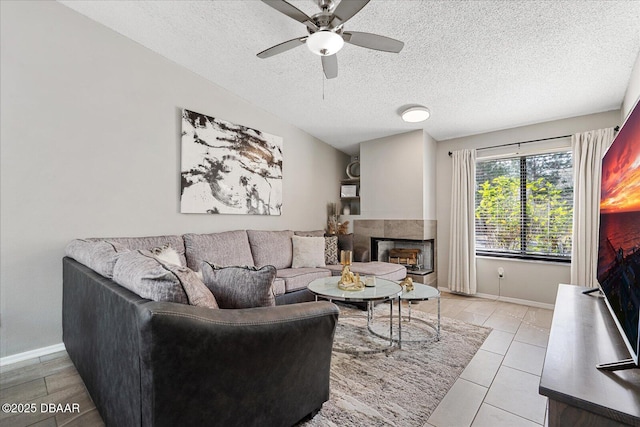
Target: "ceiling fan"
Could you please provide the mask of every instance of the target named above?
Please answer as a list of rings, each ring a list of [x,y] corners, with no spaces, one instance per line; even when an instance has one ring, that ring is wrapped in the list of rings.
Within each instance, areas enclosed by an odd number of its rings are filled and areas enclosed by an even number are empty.
[[[337,6],[334,0],[315,0],[322,11],[310,17],[291,4],[284,0],[261,0],[280,12],[305,25],[309,35],[289,40],[271,47],[257,54],[258,58],[267,58],[284,52],[304,44],[314,53],[321,56],[323,70],[327,79],[337,78],[338,68],[336,53],[343,47],[345,42],[362,47],[386,52],[399,53],[404,46],[403,42],[387,37],[370,33],[350,31],[343,31],[343,25],[363,8],[371,0],[341,0]]]

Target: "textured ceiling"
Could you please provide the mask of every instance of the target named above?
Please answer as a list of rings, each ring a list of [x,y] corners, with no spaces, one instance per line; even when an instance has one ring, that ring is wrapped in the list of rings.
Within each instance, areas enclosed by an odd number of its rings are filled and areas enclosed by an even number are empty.
[[[347,44],[338,54],[339,77],[324,81],[320,59],[303,46],[267,59],[258,59],[255,54],[273,45],[307,34],[304,26],[259,1],[60,1],[66,5],[198,74],[339,149],[351,154],[357,152],[359,142],[421,128],[438,140],[446,139],[620,108],[640,46],[640,1],[403,1],[373,0],[344,26],[346,30],[376,33],[404,41],[406,47],[398,54],[378,52]],[[397,112],[411,104],[425,105],[432,111],[431,119],[419,124],[404,124]],[[311,16],[319,10],[312,0],[290,2]]]

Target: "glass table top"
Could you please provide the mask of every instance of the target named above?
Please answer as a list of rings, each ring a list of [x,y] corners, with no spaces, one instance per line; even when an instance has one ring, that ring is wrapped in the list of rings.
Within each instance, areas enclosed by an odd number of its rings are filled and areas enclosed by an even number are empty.
[[[402,288],[396,283],[386,279],[376,278],[376,286],[372,287],[367,287],[358,291],[350,291],[339,289],[338,284],[341,276],[332,276],[313,280],[308,286],[309,291],[317,295],[325,298],[343,301],[361,302],[366,301],[381,301],[396,297],[401,294]]]
[[[402,300],[412,301],[427,300],[433,298],[440,298],[440,291],[437,289],[431,286],[418,283],[414,283],[414,290],[407,292],[403,292],[401,296]]]

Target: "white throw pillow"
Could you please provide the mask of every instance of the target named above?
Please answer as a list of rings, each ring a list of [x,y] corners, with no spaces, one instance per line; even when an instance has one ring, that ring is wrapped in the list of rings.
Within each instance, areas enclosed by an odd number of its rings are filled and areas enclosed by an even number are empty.
[[[293,253],[292,268],[315,267],[325,267],[325,241],[324,237],[307,237],[297,236],[293,235],[292,238]]]
[[[166,263],[182,266],[182,261],[181,263],[180,257],[176,250],[171,246],[169,244],[165,244],[164,246],[152,248],[150,251],[158,258]]]

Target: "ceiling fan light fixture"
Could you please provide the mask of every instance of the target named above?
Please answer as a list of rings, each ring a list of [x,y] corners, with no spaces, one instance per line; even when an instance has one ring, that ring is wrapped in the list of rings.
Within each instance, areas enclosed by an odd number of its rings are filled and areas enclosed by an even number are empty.
[[[413,123],[421,122],[427,120],[430,116],[430,112],[428,108],[421,106],[412,107],[407,109],[403,111],[401,115],[402,119],[406,122]]]
[[[310,51],[319,56],[328,56],[337,53],[344,45],[344,41],[341,36],[334,32],[326,30],[322,30],[314,33],[309,36],[306,41],[306,44]]]

